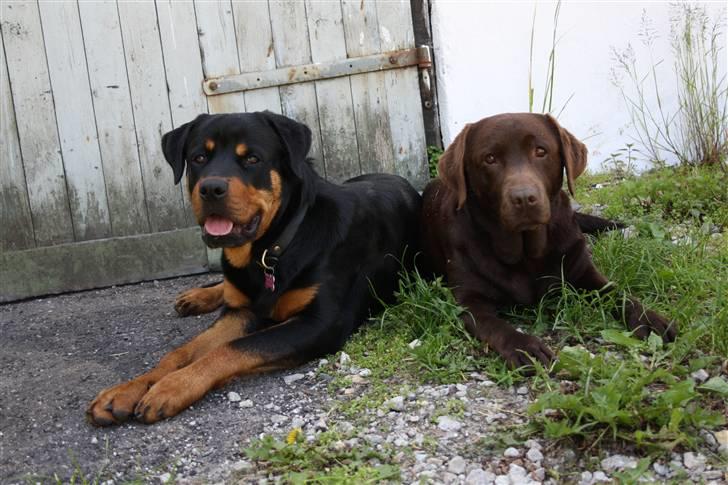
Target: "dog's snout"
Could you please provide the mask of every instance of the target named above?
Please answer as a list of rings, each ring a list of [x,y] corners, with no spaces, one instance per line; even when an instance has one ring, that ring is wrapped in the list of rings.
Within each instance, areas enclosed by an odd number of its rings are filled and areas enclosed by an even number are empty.
[[[226,180],[218,178],[210,178],[201,182],[199,190],[201,198],[206,201],[215,201],[224,198],[228,191],[228,183]]]
[[[510,200],[513,206],[517,208],[526,208],[534,206],[539,203],[539,192],[535,187],[527,186],[521,186],[519,187],[515,187],[510,190],[509,195]]]

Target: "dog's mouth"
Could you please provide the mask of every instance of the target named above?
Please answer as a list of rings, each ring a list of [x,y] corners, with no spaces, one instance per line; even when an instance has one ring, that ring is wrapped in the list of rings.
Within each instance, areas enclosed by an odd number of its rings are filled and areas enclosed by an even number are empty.
[[[209,247],[230,247],[239,246],[251,240],[256,236],[261,220],[261,215],[259,211],[250,220],[245,223],[237,223],[226,217],[218,215],[211,215],[207,217],[202,225],[203,235],[203,239]]]

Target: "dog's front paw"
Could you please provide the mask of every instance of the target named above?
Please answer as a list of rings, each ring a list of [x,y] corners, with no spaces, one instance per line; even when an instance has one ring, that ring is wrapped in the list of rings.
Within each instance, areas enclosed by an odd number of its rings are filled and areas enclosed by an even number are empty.
[[[674,341],[677,335],[677,327],[675,323],[652,311],[644,309],[639,303],[633,303],[627,316],[626,322],[630,330],[634,331],[635,335],[641,338],[647,338],[650,332],[653,332],[660,336],[665,342],[670,342]]]
[[[515,331],[505,339],[504,343],[498,351],[511,367],[515,369],[521,367],[533,365],[532,359],[538,361],[544,365],[548,365],[555,357],[553,353],[545,343],[536,337]]]
[[[99,426],[108,426],[126,421],[132,415],[137,404],[147,391],[150,384],[146,381],[139,379],[135,379],[103,390],[97,396],[90,404],[86,412],[88,420],[93,424]]]
[[[178,371],[164,377],[154,385],[150,389],[137,404],[134,413],[135,418],[143,423],[150,424],[176,415],[198,400],[202,396],[195,392],[188,379],[183,376],[183,371]]]
[[[212,312],[222,305],[222,285],[205,288],[195,288],[185,291],[177,296],[174,307],[177,313],[182,317],[186,316],[203,314]]]

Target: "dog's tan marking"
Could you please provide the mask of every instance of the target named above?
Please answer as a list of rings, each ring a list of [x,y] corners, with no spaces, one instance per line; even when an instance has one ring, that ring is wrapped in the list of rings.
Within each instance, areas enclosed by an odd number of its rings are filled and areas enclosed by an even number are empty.
[[[250,302],[249,297],[242,292],[227,279],[225,279],[223,285],[224,287],[223,292],[225,305],[230,308],[241,308],[249,306]]]
[[[277,301],[271,313],[271,317],[277,321],[284,321],[303,310],[313,301],[317,294],[319,288],[318,284],[309,287],[290,290],[283,294]]]

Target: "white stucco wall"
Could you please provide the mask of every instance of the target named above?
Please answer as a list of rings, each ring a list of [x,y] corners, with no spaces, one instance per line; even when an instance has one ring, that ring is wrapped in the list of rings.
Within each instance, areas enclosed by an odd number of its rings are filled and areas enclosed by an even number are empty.
[[[433,0],[432,19],[442,129],[445,145],[449,144],[465,124],[496,113],[528,111],[528,86],[529,50],[533,15],[536,8],[532,79],[535,92],[534,111],[540,111],[545,88],[548,57],[551,47],[555,1],[537,1],[486,2]],[[637,64],[646,74],[651,62],[639,35],[644,11],[659,36],[653,43],[654,61],[664,59],[658,69],[662,101],[669,112],[676,107],[674,59],[670,45],[670,18],[676,11],[666,2],[612,1],[562,2],[558,23],[554,99],[552,113],[557,114],[572,97],[559,116],[561,124],[586,143],[590,151],[589,169],[597,172],[609,154],[633,141],[629,115],[619,90],[613,83],[611,71],[616,65],[612,51],[613,46],[621,51],[631,43],[637,55]],[[725,21],[725,2],[703,2],[712,16]],[[726,73],[725,29],[722,37],[721,70]]]

